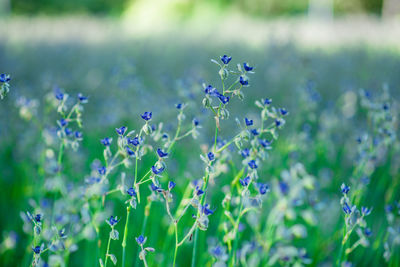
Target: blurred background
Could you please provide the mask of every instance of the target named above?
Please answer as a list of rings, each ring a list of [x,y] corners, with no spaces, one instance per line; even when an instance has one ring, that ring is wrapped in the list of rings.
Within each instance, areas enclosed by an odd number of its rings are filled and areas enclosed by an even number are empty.
[[[6,189],[0,195],[0,227],[2,233],[17,232],[19,237],[18,249],[0,255],[3,266],[14,266],[14,259],[21,259],[28,241],[21,229],[20,211],[27,210],[37,176],[37,156],[42,147],[35,138],[40,134],[33,119],[37,117],[45,127],[55,126],[57,117],[44,104],[55,88],[61,88],[73,96],[79,92],[89,96],[90,102],[85,107],[83,132],[85,137],[79,154],[68,152],[66,172],[78,182],[83,178],[74,176],[75,172],[87,173],[92,160],[101,156],[100,138],[114,134],[114,128],[124,124],[132,128],[139,127],[139,114],[151,108],[156,122],[164,121],[167,129],[173,129],[175,115],[174,104],[181,101],[201,106],[202,83],[220,84],[217,69],[209,60],[227,54],[232,56],[235,63],[249,62],[257,74],[251,76],[251,86],[245,90],[246,102],[232,104],[232,117],[255,114],[254,101],[263,97],[272,97],[275,105],[286,107],[290,112],[285,129],[277,145],[277,157],[267,168],[270,175],[277,175],[294,162],[301,160],[310,174],[322,179],[324,191],[338,203],[338,189],[341,182],[351,176],[355,151],[353,142],[358,135],[368,128],[363,111],[358,109],[358,89],[367,89],[374,95],[379,95],[385,85],[396,99],[400,96],[400,0],[34,0],[0,0],[0,73],[9,73],[12,77],[10,94],[0,104],[0,188]],[[199,157],[186,161],[185,150],[200,153],[196,141],[187,141],[184,149],[177,150],[177,163],[181,159],[187,165],[171,167],[173,174],[191,177],[201,174],[201,166],[196,166]],[[381,188],[387,188],[392,180],[399,181],[398,169],[390,170],[388,160],[376,175],[381,179]],[[400,197],[393,188],[388,198],[384,191],[371,190],[366,205],[372,206],[377,198],[384,203]],[[323,136],[308,147],[292,135],[304,132],[306,124],[311,124],[310,133],[314,138]],[[331,251],[314,246],[310,251],[317,261],[327,259]],[[191,115],[201,117],[207,134],[207,126],[214,124],[200,108],[194,108]],[[359,264],[369,265],[372,256],[360,253],[354,256]],[[316,230],[310,235],[322,239],[334,235],[333,229],[324,229],[323,235]],[[79,254],[71,257],[72,267],[79,263]],[[372,266],[382,266],[382,257],[376,257]],[[188,166],[194,169],[193,174],[182,173],[182,169]],[[221,134],[222,138],[230,138],[229,126]],[[376,218],[383,218],[383,210],[376,209]],[[337,204],[336,214],[338,219],[341,207]]]

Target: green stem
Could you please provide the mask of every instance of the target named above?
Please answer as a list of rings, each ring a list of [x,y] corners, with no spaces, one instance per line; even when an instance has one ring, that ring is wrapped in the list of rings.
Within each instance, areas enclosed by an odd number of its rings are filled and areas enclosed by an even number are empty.
[[[173,267],[177,266],[176,265],[176,260],[178,248],[179,247],[178,244],[178,233],[177,224],[175,221],[174,225],[175,237],[175,250],[174,254]]]
[[[110,247],[111,239],[111,234],[110,232],[107,246],[107,248],[104,261],[105,263],[104,262],[104,267],[108,266],[107,265],[109,251]]]
[[[122,245],[122,267],[126,266],[125,265],[126,246],[126,241],[128,233],[129,218],[131,206],[127,206],[127,216],[124,231],[124,235]]]
[[[235,224],[234,233],[234,244],[231,257],[232,261],[231,267],[235,266],[236,257],[236,253],[238,245],[238,240],[239,238],[237,236],[238,229],[241,217],[242,217],[242,213],[243,205],[242,199],[241,197],[240,203],[239,214]]]

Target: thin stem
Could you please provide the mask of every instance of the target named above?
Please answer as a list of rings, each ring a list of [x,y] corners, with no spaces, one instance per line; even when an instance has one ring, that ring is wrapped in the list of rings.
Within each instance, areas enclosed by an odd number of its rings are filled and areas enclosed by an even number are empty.
[[[129,206],[127,206],[127,216],[125,225],[124,230],[124,235],[122,245],[122,265],[123,267],[125,266],[125,262],[126,246],[126,241],[128,233],[129,216],[130,214],[131,207]]]
[[[104,262],[104,267],[108,266],[107,265],[109,251],[110,247],[111,239],[111,234],[110,232],[107,246],[107,248],[104,261],[105,263]]]
[[[175,267],[176,263],[176,260],[178,248],[179,247],[178,244],[178,231],[177,222],[174,223],[175,239],[175,250],[174,254],[173,267]]]

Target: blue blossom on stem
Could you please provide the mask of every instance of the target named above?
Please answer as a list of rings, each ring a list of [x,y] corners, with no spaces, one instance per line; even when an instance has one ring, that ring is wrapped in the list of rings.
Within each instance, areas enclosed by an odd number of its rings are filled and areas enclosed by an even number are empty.
[[[259,193],[262,195],[265,195],[269,190],[269,186],[267,184],[259,183],[258,184]]]
[[[350,187],[346,185],[343,183],[342,183],[341,187],[341,191],[343,194],[347,194],[349,192],[350,188]]]
[[[253,124],[253,120],[249,119],[248,119],[246,116],[245,121],[246,126],[252,126]]]
[[[67,136],[71,135],[73,131],[69,128],[65,128],[65,130],[64,131]]]
[[[200,207],[201,213],[207,216],[208,216],[214,213],[214,211],[210,209],[209,208],[209,204],[204,204],[204,205]]]
[[[126,148],[125,148],[128,155],[131,156],[135,155],[135,153],[131,148],[127,146]]]
[[[199,120],[196,118],[194,118],[192,122],[194,126],[197,126],[195,127],[199,126]]]
[[[279,188],[282,194],[287,195],[289,192],[289,186],[286,182],[282,181],[279,181]]]
[[[257,129],[253,129],[249,131],[255,136],[258,136],[259,134],[258,130]]]
[[[253,67],[249,66],[248,63],[243,63],[243,66],[245,70],[245,71],[249,72],[247,71],[252,71],[253,69]]]
[[[157,149],[157,153],[160,158],[164,158],[164,157],[168,156],[168,153],[164,152],[159,148]]]
[[[111,142],[112,142],[112,138],[107,137],[103,139],[102,138],[101,143],[105,146],[110,146]]]
[[[35,221],[37,222],[41,222],[42,216],[41,214],[36,214],[34,218]]]
[[[4,74],[0,74],[0,82],[5,83],[10,81],[11,79],[9,75],[2,73]]]
[[[281,126],[282,122],[280,119],[275,119],[275,126],[277,127]]]
[[[228,55],[224,55],[220,57],[221,61],[226,65],[231,61],[232,57],[226,56]]]
[[[123,136],[125,133],[127,129],[127,127],[123,126],[119,128],[116,128],[116,131],[118,135]]]
[[[252,169],[254,169],[258,168],[258,166],[255,160],[251,160],[248,162],[248,166]]]
[[[82,95],[84,94],[78,93],[78,98],[79,102],[83,104],[88,103],[88,97],[84,96]]]
[[[36,254],[40,254],[41,252],[41,246],[36,246],[32,248],[33,252]]]
[[[279,108],[279,111],[282,116],[284,116],[288,114],[288,111],[284,108]]]
[[[130,144],[134,146],[140,145],[139,144],[140,142],[138,137],[133,137],[135,138],[127,138],[128,145],[129,144]]]
[[[143,120],[147,121],[151,120],[152,116],[152,112],[145,112],[141,115],[142,119],[145,119]]]
[[[361,211],[364,216],[368,216],[371,212],[372,210],[368,208],[363,206],[361,209]]]
[[[165,168],[166,167],[162,166],[161,167],[157,169],[157,168],[156,166],[152,166],[151,169],[154,174],[157,175],[163,172]]]
[[[171,190],[176,186],[176,183],[172,181],[169,181],[168,185],[168,189]]]
[[[262,147],[269,149],[271,148],[271,144],[272,142],[268,140],[265,140],[259,139],[259,142]]]
[[[227,96],[225,96],[221,94],[219,94],[218,97],[220,101],[224,104],[227,104],[228,103],[230,98]]]
[[[208,159],[211,161],[213,161],[215,159],[215,155],[211,152],[210,151],[207,155]]]
[[[138,236],[140,237],[135,238],[137,243],[141,246],[144,245],[147,239],[147,237],[145,237],[142,235]]]
[[[134,188],[132,187],[127,190],[127,194],[131,196],[132,197],[136,196],[137,194]]]
[[[178,103],[177,105],[176,103],[176,108],[180,110],[181,108],[182,110],[183,104],[182,103]]]
[[[196,186],[195,191],[196,195],[199,196],[205,193],[204,192],[199,186]]]
[[[246,148],[241,151],[241,155],[245,158],[247,158],[250,154],[250,149]]]
[[[240,76],[239,79],[240,84],[244,86],[246,86],[250,83],[248,83],[248,79],[247,79],[242,76]]]
[[[272,103],[272,99],[267,98],[265,99],[264,100],[264,105],[268,105],[267,106],[271,104]]]
[[[343,207],[342,208],[345,214],[350,214],[352,210],[351,209],[347,202],[344,202]]]
[[[247,187],[249,185],[251,178],[248,176],[242,179],[239,179],[240,184],[244,187]]]
[[[216,88],[215,89],[212,85],[208,85],[204,90],[205,94],[207,94],[213,96],[217,96],[219,94]]]
[[[114,216],[110,216],[110,217],[107,221],[107,223],[111,226],[115,226],[119,221],[116,215],[114,218]]]
[[[100,175],[105,175],[106,173],[106,167],[103,166],[103,167],[98,168],[98,171]]]
[[[78,139],[82,139],[83,137],[83,133],[79,131],[75,131],[75,138]]]

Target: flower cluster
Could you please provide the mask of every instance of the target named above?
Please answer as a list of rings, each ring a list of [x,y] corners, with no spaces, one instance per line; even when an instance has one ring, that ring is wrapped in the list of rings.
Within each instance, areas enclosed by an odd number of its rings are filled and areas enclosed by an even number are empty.
[[[6,74],[2,73],[4,74],[0,74],[0,99],[2,100],[8,94],[10,86],[9,81],[10,83],[10,79],[11,81],[10,75]]]

